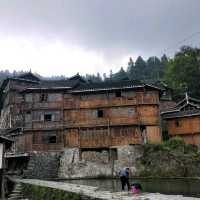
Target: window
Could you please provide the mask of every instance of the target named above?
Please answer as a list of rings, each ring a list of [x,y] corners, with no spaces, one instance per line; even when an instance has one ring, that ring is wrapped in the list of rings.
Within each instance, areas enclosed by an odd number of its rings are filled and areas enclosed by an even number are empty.
[[[48,94],[44,93],[40,95],[40,102],[47,102],[48,96]]]
[[[27,111],[25,115],[25,123],[31,123],[32,119],[31,112],[29,111]]]
[[[56,138],[57,140],[56,135],[51,135],[53,136],[49,136],[48,141],[50,143],[56,143]]]
[[[116,148],[112,149],[110,149],[110,159],[113,160],[118,160],[118,152]]]
[[[47,133],[49,134],[45,133],[46,134],[42,135],[42,143],[47,144],[53,144],[57,143],[57,138],[55,133]]]
[[[179,127],[180,125],[180,124],[179,120],[176,120],[175,123],[176,127]]]
[[[33,135],[33,144],[58,144],[62,142],[62,138],[60,132],[50,131],[43,131],[45,132],[35,133]]]
[[[97,114],[98,118],[103,118],[103,110],[98,110]]]
[[[51,114],[44,114],[44,121],[53,121],[53,115]]]
[[[116,91],[115,94],[116,97],[121,97],[121,91]]]
[[[32,94],[26,94],[25,97],[25,102],[32,102]]]

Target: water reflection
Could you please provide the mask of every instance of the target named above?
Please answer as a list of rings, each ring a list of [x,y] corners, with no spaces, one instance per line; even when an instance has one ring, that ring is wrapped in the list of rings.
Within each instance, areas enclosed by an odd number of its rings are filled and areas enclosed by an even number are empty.
[[[141,183],[143,187],[145,192],[156,193],[169,194],[173,194],[177,195],[179,194],[189,196],[196,196],[200,197],[200,180],[188,179],[131,179],[131,183],[132,182],[136,181]],[[121,191],[121,187],[120,182],[118,179],[87,179],[83,180],[71,180],[66,182],[85,185],[95,186],[100,188],[100,190],[108,190],[114,192]]]

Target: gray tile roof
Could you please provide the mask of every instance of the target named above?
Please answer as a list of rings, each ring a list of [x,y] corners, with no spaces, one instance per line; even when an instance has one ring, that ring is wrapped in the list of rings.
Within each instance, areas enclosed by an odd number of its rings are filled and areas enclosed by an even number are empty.
[[[168,110],[161,113],[163,119],[176,118],[184,117],[195,116],[200,115],[200,100],[191,97],[190,98],[186,92],[185,97],[185,98],[177,103],[176,106]]]

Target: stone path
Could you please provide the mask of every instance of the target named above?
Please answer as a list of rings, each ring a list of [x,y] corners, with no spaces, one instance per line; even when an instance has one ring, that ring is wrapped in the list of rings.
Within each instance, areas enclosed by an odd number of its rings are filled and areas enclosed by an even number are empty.
[[[15,179],[16,182],[20,183],[24,183],[31,184],[39,186],[53,188],[75,193],[81,194],[84,196],[101,199],[104,200],[112,200],[110,199],[117,200],[197,200],[200,198],[188,197],[184,197],[180,195],[164,195],[157,193],[145,193],[137,195],[134,195],[127,192],[122,192],[112,193],[108,191],[102,191],[98,190],[98,187],[89,186],[73,184],[63,182],[47,181],[40,180],[34,179]]]

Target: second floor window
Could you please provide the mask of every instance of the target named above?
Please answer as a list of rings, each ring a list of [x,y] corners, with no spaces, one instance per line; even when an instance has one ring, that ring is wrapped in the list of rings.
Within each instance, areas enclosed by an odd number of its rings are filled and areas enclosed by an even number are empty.
[[[53,121],[54,119],[54,115],[52,114],[44,114],[44,121]]]
[[[46,133],[42,135],[42,143],[47,144],[52,144],[50,143],[54,144],[52,143],[57,143],[57,138],[56,134],[50,133],[48,134]]]
[[[99,118],[103,118],[104,115],[103,110],[98,110],[97,113],[97,117]]]
[[[116,97],[122,97],[121,92],[122,91],[116,91],[115,94]]]
[[[179,120],[176,120],[175,123],[176,127],[180,127],[180,123]]]
[[[48,98],[48,94],[46,93],[44,93],[40,95],[40,102],[47,102]]]

